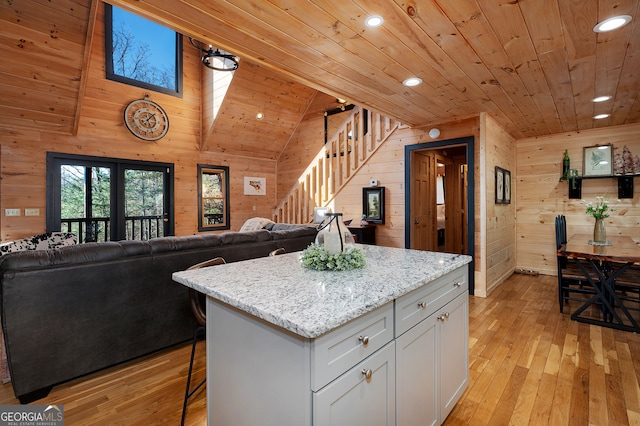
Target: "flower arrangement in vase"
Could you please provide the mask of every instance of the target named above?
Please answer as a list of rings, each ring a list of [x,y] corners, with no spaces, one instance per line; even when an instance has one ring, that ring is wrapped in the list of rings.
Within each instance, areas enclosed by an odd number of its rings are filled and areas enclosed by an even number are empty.
[[[596,243],[606,243],[606,232],[604,220],[610,216],[610,213],[615,211],[615,209],[611,208],[607,198],[603,196],[596,196],[596,201],[595,203],[582,200],[581,202],[586,208],[586,214],[592,216],[595,220],[593,240]]]

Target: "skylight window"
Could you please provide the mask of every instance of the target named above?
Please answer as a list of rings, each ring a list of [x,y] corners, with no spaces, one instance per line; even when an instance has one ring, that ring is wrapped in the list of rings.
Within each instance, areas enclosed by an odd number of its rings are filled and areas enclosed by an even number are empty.
[[[180,34],[161,25],[116,7],[105,4],[105,45],[106,75],[107,79],[177,96],[182,96],[182,38]]]

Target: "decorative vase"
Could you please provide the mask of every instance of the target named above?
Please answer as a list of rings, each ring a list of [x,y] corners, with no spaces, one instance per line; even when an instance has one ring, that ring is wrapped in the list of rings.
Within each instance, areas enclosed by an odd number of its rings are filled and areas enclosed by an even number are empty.
[[[605,226],[604,219],[596,219],[595,221],[593,237],[593,241],[598,243],[602,243],[606,242],[606,231]]]
[[[355,247],[355,243],[351,233],[344,224],[342,217],[342,213],[325,213],[325,219],[322,224],[320,224],[318,233],[315,240],[316,244],[324,248],[330,255],[345,253],[348,247]]]

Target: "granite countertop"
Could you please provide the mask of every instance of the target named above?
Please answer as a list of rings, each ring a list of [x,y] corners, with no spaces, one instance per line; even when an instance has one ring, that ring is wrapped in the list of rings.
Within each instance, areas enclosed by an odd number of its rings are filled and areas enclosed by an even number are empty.
[[[300,265],[300,252],[231,263],[194,270],[177,272],[172,276],[175,281],[280,327],[307,338],[315,338],[345,323],[389,302],[470,262],[471,256],[364,245],[359,245],[365,252],[367,265],[363,268],[347,271],[320,271],[308,270]]]

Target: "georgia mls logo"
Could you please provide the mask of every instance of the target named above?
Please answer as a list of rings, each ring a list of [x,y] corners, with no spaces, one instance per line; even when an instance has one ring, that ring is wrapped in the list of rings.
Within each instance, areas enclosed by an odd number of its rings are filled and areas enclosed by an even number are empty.
[[[63,406],[55,405],[0,405],[0,426],[64,426],[64,413]]]

